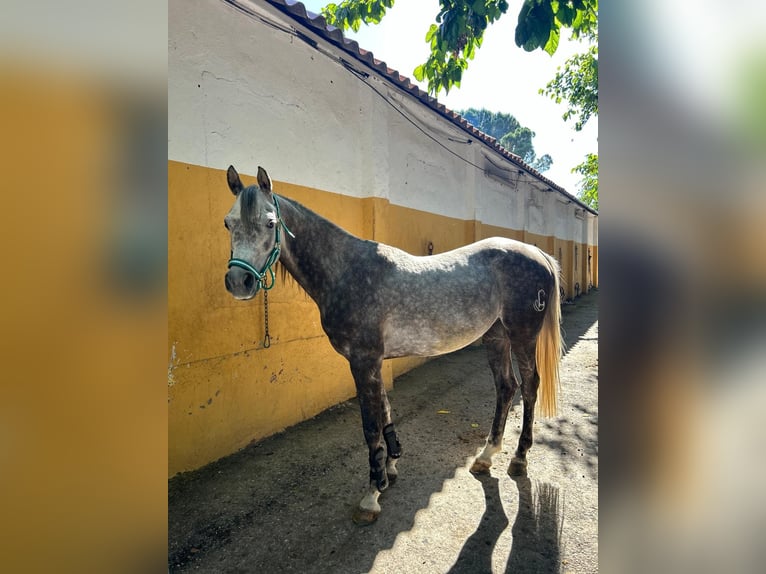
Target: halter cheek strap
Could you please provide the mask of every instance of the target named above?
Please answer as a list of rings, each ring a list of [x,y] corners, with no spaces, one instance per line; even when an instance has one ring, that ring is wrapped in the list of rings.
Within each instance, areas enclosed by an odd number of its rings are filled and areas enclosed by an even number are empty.
[[[278,260],[281,252],[281,229],[283,226],[287,234],[294,238],[294,235],[285,224],[281,217],[277,196],[273,195],[275,209],[277,222],[275,244],[262,269],[259,271],[246,261],[241,259],[231,258],[228,263],[228,268],[235,267],[241,268],[253,274],[256,279],[256,294],[260,289],[269,290],[275,286],[275,274],[273,266]],[[267,283],[266,279],[268,271],[271,277],[271,282]]]

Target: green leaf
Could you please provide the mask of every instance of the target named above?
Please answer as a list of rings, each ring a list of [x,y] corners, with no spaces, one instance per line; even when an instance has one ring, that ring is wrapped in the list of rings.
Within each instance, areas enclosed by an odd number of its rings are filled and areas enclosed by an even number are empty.
[[[579,31],[583,26],[585,22],[585,13],[582,11],[576,11],[573,19],[571,24],[573,31]]]
[[[456,28],[458,30],[458,34],[462,31],[467,29],[465,16],[461,14],[457,17]]]
[[[465,59],[470,60],[474,59],[475,53],[475,42],[473,41],[469,41],[464,49],[464,55]]]
[[[528,39],[529,33],[527,20],[531,7],[526,1],[522,6],[518,16],[517,25],[515,32],[515,44],[520,47],[524,45]]]
[[[533,0],[526,0],[519,14],[515,40],[517,45],[528,51],[545,47],[548,42],[551,35],[551,30],[555,27],[554,16],[550,4],[545,2],[538,4]]]
[[[538,45],[542,47],[546,46],[551,34],[555,27],[554,16],[550,4],[543,3],[536,6],[533,10],[530,16],[534,18],[533,22],[538,40]]]
[[[551,29],[549,38],[544,48],[545,52],[552,56],[556,51],[558,47],[560,38],[560,32],[558,28],[553,28],[555,29]]]
[[[575,9],[565,3],[561,3],[558,8],[555,12],[557,18],[561,23],[563,25],[568,27],[572,25],[576,13]]]
[[[431,42],[434,36],[438,31],[439,27],[435,24],[431,24],[427,33],[425,37],[425,41],[427,42]]]
[[[418,66],[414,69],[413,74],[418,81],[423,81],[425,77],[425,65],[423,64]]]
[[[472,5],[471,8],[475,13],[481,16],[485,16],[487,13],[487,8],[485,4],[484,0],[475,0]]]

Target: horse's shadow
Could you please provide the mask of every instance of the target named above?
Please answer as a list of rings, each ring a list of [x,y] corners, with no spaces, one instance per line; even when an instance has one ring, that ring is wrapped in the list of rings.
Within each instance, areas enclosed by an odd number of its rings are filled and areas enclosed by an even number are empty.
[[[547,483],[537,481],[533,484],[529,477],[514,477],[518,489],[519,497],[518,513],[512,529],[513,537],[512,549],[507,563],[506,572],[559,572],[561,556],[561,537],[563,525],[563,510],[560,506],[558,487]]]
[[[487,572],[492,572],[492,555],[499,538],[509,525],[509,521],[504,511],[499,490],[499,479],[488,475],[478,475],[474,477],[480,481],[484,492],[485,502],[485,511],[476,530],[466,541],[453,567],[449,570],[448,574]]]
[[[527,475],[513,478],[518,492],[518,509],[512,529],[512,543],[506,567],[506,573],[541,572],[559,572],[561,551],[560,545],[564,514],[559,506],[559,488],[547,483],[533,482]],[[492,562],[498,541],[510,523],[504,510],[499,489],[499,479],[485,474],[474,477],[481,482],[485,498],[485,511],[476,530],[466,541],[457,559],[447,574],[493,573]]]

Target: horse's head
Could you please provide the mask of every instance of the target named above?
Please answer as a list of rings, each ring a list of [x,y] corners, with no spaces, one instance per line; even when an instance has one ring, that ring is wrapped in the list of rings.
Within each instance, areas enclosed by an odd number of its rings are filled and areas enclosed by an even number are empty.
[[[278,201],[272,190],[272,183],[266,171],[259,165],[257,176],[258,185],[244,187],[235,168],[231,165],[226,173],[229,187],[236,198],[233,206],[224,219],[224,224],[231,237],[231,254],[225,279],[225,287],[235,298],[243,300],[252,299],[261,288],[269,289],[273,285],[274,277],[273,267],[279,256],[281,243],[280,238],[281,220]]]

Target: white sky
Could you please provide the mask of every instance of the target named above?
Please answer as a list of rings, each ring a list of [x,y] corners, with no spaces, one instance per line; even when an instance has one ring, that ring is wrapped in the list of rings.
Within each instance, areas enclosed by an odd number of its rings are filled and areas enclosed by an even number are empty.
[[[446,97],[443,92],[437,98],[450,109],[482,108],[514,115],[520,123],[536,132],[533,142],[537,156],[547,153],[553,157],[553,165],[544,175],[573,194],[577,194],[579,175],[570,173],[572,168],[583,161],[588,152],[597,152],[598,118],[591,118],[582,132],[575,132],[573,120],[566,122],[561,118],[567,107],[537,93],[554,77],[558,67],[570,56],[586,49],[588,44],[562,40],[553,58],[543,51],[526,52],[514,44],[514,33],[521,0],[509,0],[509,9],[501,19],[486,30],[482,46],[464,74],[460,88],[453,88]],[[359,33],[347,32],[346,37],[355,39],[363,49],[372,51],[375,57],[418,84],[411,71],[426,60],[430,49],[424,37],[439,10],[439,0],[398,0],[378,26],[361,26]],[[310,12],[318,13],[331,0],[304,0],[304,4]],[[427,83],[419,85],[426,92]]]

